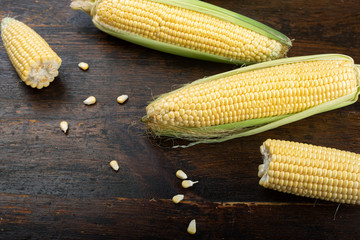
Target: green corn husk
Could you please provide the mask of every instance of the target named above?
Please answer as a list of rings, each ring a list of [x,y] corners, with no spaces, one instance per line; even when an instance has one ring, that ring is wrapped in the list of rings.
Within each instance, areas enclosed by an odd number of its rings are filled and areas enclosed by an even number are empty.
[[[344,55],[334,54],[325,54],[321,55],[316,55],[281,59],[257,64],[241,68],[195,81],[194,82],[174,91],[161,95],[147,106],[147,115],[142,119],[147,125],[151,133],[155,136],[162,136],[174,138],[179,138],[187,140],[194,141],[188,145],[183,147],[192,146],[199,143],[214,143],[221,142],[240,137],[248,136],[256,134],[293,122],[297,121],[316,114],[343,107],[354,103],[357,101],[360,89],[359,85],[360,77],[359,71],[360,65],[355,65],[352,58]],[[285,64],[308,61],[314,61],[317,60],[344,60],[348,61],[353,65],[354,73],[356,77],[356,90],[350,94],[320,104],[299,112],[288,114],[247,120],[226,124],[204,127],[191,127],[164,125],[157,123],[154,119],[157,115],[149,116],[154,113],[149,113],[150,108],[154,109],[156,105],[164,98],[181,90],[193,88],[200,84],[207,83],[226,77],[238,74]]]
[[[211,61],[235,64],[251,64],[259,61],[244,59],[238,59],[232,58],[218,54],[207,53],[196,49],[173,44],[144,37],[138,34],[131,33],[122,29],[116,28],[101,20],[98,16],[97,10],[101,4],[105,4],[108,0],[73,0],[70,7],[75,10],[81,10],[89,14],[92,18],[94,25],[101,30],[111,35],[121,39],[153,49],[181,56]],[[283,34],[261,23],[249,18],[231,11],[218,7],[208,3],[197,0],[148,0],[148,1],[182,8],[205,14],[234,24],[250,30],[275,41],[279,43],[278,47],[274,48],[272,53],[268,57],[272,59],[278,59],[286,56],[287,52],[292,45],[291,40]],[[115,11],[121,7],[121,0],[118,0],[113,3]],[[110,16],[106,20],[111,22],[112,20]],[[254,52],[249,52],[248,55],[254,54]],[[152,9],[148,7],[148,11],[152,11]],[[258,40],[253,41],[258,44]],[[233,47],[229,45],[228,48]]]

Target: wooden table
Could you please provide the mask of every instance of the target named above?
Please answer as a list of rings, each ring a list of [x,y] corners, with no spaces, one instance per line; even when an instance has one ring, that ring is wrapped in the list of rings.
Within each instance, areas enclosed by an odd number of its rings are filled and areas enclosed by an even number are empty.
[[[0,46],[0,223],[0,239],[359,239],[360,207],[350,205],[341,205],[335,217],[338,204],[293,196],[262,188],[258,184],[257,168],[262,161],[259,151],[260,143],[269,138],[292,140],[342,149],[360,153],[360,103],[319,115],[250,137],[241,138],[218,144],[200,145],[185,149],[172,149],[172,142],[152,139],[146,133],[144,125],[139,121],[145,113],[145,107],[153,97],[196,79],[233,69],[237,66],[188,59],[148,49],[112,37],[95,28],[87,14],[69,9],[70,1],[42,0],[1,0],[0,17],[13,16],[29,25],[45,38],[63,60],[59,77],[45,90],[33,90],[20,81],[8,59],[4,47]],[[236,1],[207,0],[209,2],[248,16],[273,27],[295,40],[288,56],[294,56],[324,53],[343,53],[351,56],[360,64],[360,6],[358,1],[301,1],[274,0]],[[192,188],[184,190],[175,175],[177,169],[185,171],[191,179],[200,181]],[[191,219],[197,219],[198,232],[194,237],[185,231]],[[81,102],[90,95],[95,95],[98,101],[94,106],[86,106]],[[67,136],[60,131],[59,122],[63,120],[69,121],[70,129]],[[170,198],[178,193],[185,193],[185,200],[176,206]],[[129,94],[129,101],[122,106],[115,100],[120,94]],[[120,170],[115,173],[108,164],[113,158],[119,162]],[[89,63],[90,69],[86,72],[79,70],[77,64],[82,61]]]

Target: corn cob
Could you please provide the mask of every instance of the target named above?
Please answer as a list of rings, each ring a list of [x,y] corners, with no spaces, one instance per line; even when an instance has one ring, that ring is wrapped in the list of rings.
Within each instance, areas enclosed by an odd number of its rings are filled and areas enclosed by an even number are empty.
[[[177,137],[194,141],[191,145],[201,142],[218,142],[259,133],[318,113],[327,111],[354,103],[358,97],[360,75],[358,65],[354,65],[353,61],[350,57],[343,55],[326,54],[275,60],[245,67],[199,80],[167,94],[161,95],[146,107],[147,115],[143,119],[147,124],[152,133],[157,136]]]
[[[75,10],[82,10],[91,16],[95,25],[101,30],[116,37],[147,47],[166,52],[183,56],[206,60],[238,64],[261,62],[285,57],[288,50],[291,45],[291,41],[286,36],[271,28],[249,18],[210,4],[196,0],[73,0],[70,7]]]
[[[300,143],[267,139],[260,148],[264,163],[259,166],[258,176],[261,178],[259,184],[264,187],[284,192],[312,198],[314,198],[341,203],[356,204],[360,204],[360,155],[350,152],[329,148]]]
[[[1,21],[1,35],[4,46],[11,61],[20,78],[29,86],[40,89],[48,86],[58,74],[58,70],[61,64],[61,60],[40,35],[23,23],[12,18],[6,17]]]

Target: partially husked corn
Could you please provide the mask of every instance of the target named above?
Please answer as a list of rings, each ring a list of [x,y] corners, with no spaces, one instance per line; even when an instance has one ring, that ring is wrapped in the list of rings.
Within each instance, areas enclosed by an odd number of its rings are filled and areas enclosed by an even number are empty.
[[[294,142],[268,139],[263,144],[260,149],[264,162],[259,167],[259,177],[261,178],[259,184],[264,187],[284,192],[306,197],[314,198],[341,203],[356,204],[360,204],[360,154],[329,148]]]
[[[147,106],[147,115],[144,119],[153,133],[160,135],[180,137],[183,132],[191,137],[201,133],[210,137],[217,137],[207,130],[225,131],[234,129],[239,123],[252,122],[247,127],[254,125],[262,125],[273,118],[280,118],[301,112],[326,103],[330,104],[334,100],[346,97],[346,101],[353,99],[349,104],[355,102],[357,97],[360,77],[358,66],[354,64],[351,58],[341,55],[322,55],[314,56],[291,58],[258,64],[199,80],[167,94],[161,96]],[[322,112],[333,107],[327,106]],[[313,114],[320,113],[315,110]],[[258,120],[263,121],[258,124]]]
[[[249,72],[242,73],[200,84],[191,88],[185,88],[165,97],[160,101],[147,107],[147,111],[152,121],[164,125],[168,124],[181,127],[206,127],[236,122],[250,119],[268,117],[298,112],[322,103],[355,92],[357,85],[357,81],[353,65],[347,61],[327,60],[323,61],[300,62],[272,67]]]
[[[92,1],[74,0],[71,5],[72,9],[85,11],[92,16],[94,24],[102,30],[117,37],[159,50],[186,56],[216,61],[223,61],[233,63],[252,63],[272,60],[284,57],[291,45],[291,41],[284,35],[264,25],[240,15],[197,0],[192,1],[174,0],[170,1],[136,0],[98,0]],[[140,40],[139,36],[145,40]]]
[[[1,25],[1,35],[4,46],[11,61],[20,78],[29,86],[40,89],[48,86],[58,74],[58,70],[62,62],[58,55],[54,52],[42,37],[33,30],[23,23],[10,17],[2,18]]]

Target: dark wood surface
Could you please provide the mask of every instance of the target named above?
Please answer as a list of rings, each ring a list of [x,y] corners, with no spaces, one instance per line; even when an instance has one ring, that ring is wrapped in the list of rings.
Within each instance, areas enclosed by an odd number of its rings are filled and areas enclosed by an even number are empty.
[[[237,66],[193,60],[150,50],[109,36],[94,27],[89,16],[69,8],[70,1],[42,0],[0,0],[0,17],[13,16],[29,25],[45,38],[63,60],[59,76],[47,89],[33,90],[20,81],[9,61],[1,43],[0,50],[0,239],[359,239],[360,207],[351,205],[341,205],[336,215],[337,204],[288,195],[263,188],[258,185],[257,168],[262,161],[258,146],[268,138],[291,140],[342,149],[360,153],[360,104],[356,103],[348,107],[319,115],[253,136],[217,144],[199,145],[185,149],[171,149],[171,142],[148,138],[141,120],[147,104],[153,97],[196,79],[233,69]],[[295,40],[288,56],[294,56],[324,53],[343,53],[351,56],[360,64],[360,6],[358,1],[293,1],[281,0],[229,1],[207,0],[209,2],[243,14],[273,27]],[[175,175],[177,169],[183,169],[192,180],[200,180],[193,188],[184,190]],[[185,232],[191,219],[197,219],[198,231],[194,237]],[[65,136],[57,126],[62,119],[70,123],[69,133]],[[170,200],[176,193],[185,193],[185,200],[176,206]],[[90,95],[96,96],[98,101],[95,106],[86,106],[81,102]],[[90,68],[87,72],[80,71],[76,65],[81,61],[89,62]],[[122,106],[115,99],[122,94],[129,94],[129,101]],[[119,162],[120,170],[116,173],[108,165],[113,158]]]

